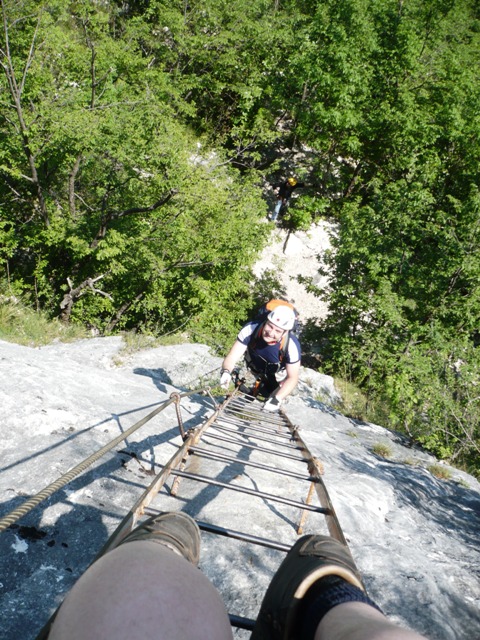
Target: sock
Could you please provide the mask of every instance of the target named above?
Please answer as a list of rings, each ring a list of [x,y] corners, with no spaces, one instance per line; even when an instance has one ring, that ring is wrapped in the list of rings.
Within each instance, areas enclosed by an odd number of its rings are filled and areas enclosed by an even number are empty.
[[[381,612],[381,610],[362,590],[336,575],[329,575],[321,579],[310,588],[304,596],[298,616],[301,621],[302,627],[302,631],[300,637],[305,640],[313,640],[318,625],[327,612],[334,607],[345,602],[362,602],[374,607]]]

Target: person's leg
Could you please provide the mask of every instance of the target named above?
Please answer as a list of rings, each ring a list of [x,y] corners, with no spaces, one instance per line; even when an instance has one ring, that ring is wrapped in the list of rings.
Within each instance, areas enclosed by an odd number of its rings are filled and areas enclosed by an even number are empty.
[[[324,616],[317,628],[314,640],[423,640],[422,636],[413,631],[402,628],[390,621],[378,610],[366,604],[358,602],[347,602],[334,607]]]
[[[279,383],[276,378],[274,374],[267,374],[263,380],[261,394],[262,395],[267,398],[273,395],[279,387]]]
[[[272,215],[272,219],[274,222],[277,218],[280,212],[282,205],[283,201],[281,198],[279,201],[278,199],[274,210],[274,211]]]
[[[308,535],[299,539],[288,553],[272,580],[263,600],[252,635],[250,640],[285,640],[291,637],[298,637],[304,640],[421,640],[422,636],[399,627],[389,621],[365,592],[362,581],[348,548],[336,540],[327,536]]]
[[[135,638],[154,638],[158,640],[226,640],[232,638],[231,626],[223,603],[217,591],[204,574],[185,558],[195,559],[198,555],[184,536],[179,545],[173,528],[167,528],[166,532],[154,532],[153,537],[132,532],[120,545],[97,560],[76,583],[60,607],[47,640],[131,640]]]

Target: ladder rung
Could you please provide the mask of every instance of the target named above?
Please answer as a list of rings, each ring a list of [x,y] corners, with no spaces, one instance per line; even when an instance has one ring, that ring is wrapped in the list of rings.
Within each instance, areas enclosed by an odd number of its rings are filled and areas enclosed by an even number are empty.
[[[197,474],[190,473],[176,469],[172,469],[171,474],[203,483],[228,489],[234,491],[239,492],[288,505],[304,510],[325,514],[330,514],[330,510],[323,508],[292,500],[279,496],[272,495],[264,492],[256,491],[247,487],[242,487],[238,485],[234,485],[218,481],[208,477]]]
[[[287,476],[295,478],[299,480],[305,480],[313,482],[318,482],[318,478],[304,474],[299,474],[285,469],[281,469],[267,465],[262,464],[243,459],[218,452],[209,451],[205,449],[197,447],[191,447],[190,452],[196,455],[224,461],[237,463],[242,465],[260,469],[270,472],[279,474],[283,476]]]
[[[247,630],[253,630],[255,624],[255,620],[248,618],[243,617],[232,614],[228,614],[231,626]]]
[[[251,543],[260,546],[286,552],[290,551],[291,545],[278,542],[265,538],[246,533],[241,532],[216,525],[197,520],[197,523],[201,530],[218,535]]]
[[[220,417],[222,418],[218,418],[216,423],[220,424],[220,421],[228,425],[233,425],[239,428],[244,428],[253,431],[270,435],[274,435],[276,437],[288,440],[292,440],[292,433],[286,430],[280,431],[277,428],[273,433],[271,429],[254,424],[252,421],[240,421],[231,419],[229,420],[224,416]]]
[[[226,442],[234,443],[243,448],[247,448],[260,451],[267,452],[273,456],[285,457],[289,459],[304,462],[306,461],[303,457],[295,456],[289,454],[276,451],[263,447],[246,443],[241,443],[234,439],[218,435],[219,434],[209,433],[208,436],[209,437]]]
[[[260,435],[252,434],[240,431],[237,429],[232,429],[227,426],[221,425],[217,422],[212,424],[212,428],[229,433],[234,433],[239,436],[245,438],[254,438],[266,442],[273,443],[281,447],[284,447],[290,449],[294,449],[301,450],[302,448],[297,445],[289,443],[283,443],[274,441],[270,438],[265,437]]]

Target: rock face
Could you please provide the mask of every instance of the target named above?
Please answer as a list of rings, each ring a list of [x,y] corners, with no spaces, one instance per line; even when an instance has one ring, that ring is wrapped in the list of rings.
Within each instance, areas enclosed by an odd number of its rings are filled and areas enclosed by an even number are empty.
[[[298,391],[285,405],[286,414],[299,429],[311,452],[321,460],[325,468],[324,479],[341,525],[371,596],[391,618],[435,640],[470,640],[479,637],[480,621],[479,545],[480,485],[474,478],[451,467],[451,480],[438,480],[428,468],[436,461],[423,451],[410,447],[401,436],[376,425],[356,422],[339,414],[331,406],[336,394],[332,379],[304,368]],[[217,379],[221,359],[212,356],[204,345],[178,345],[147,350],[128,357],[121,355],[121,338],[99,338],[32,349],[0,341],[1,405],[0,438],[0,517],[4,516],[154,410],[176,390],[204,386],[206,373]],[[181,444],[174,407],[167,409],[0,535],[0,608],[2,619],[1,639],[32,640],[149,482],[154,465],[164,464]],[[198,425],[211,413],[212,399],[196,395],[181,402],[185,428]],[[391,454],[388,460],[373,453],[378,444],[388,445]],[[218,570],[232,574],[237,568],[227,564]],[[245,520],[246,531],[255,518],[254,511]],[[258,602],[262,594],[252,594],[252,602]]]
[[[320,221],[307,232],[299,231],[289,234],[285,230],[277,229],[268,245],[254,267],[254,272],[257,277],[261,276],[267,271],[273,271],[283,287],[285,297],[295,304],[300,314],[300,319],[304,322],[309,319],[324,318],[328,312],[328,305],[306,289],[305,284],[299,283],[297,279],[298,273],[309,280],[321,290],[328,284],[328,278],[319,275],[318,271],[322,257],[331,248],[330,241],[330,234],[336,230],[333,224],[326,221]]]

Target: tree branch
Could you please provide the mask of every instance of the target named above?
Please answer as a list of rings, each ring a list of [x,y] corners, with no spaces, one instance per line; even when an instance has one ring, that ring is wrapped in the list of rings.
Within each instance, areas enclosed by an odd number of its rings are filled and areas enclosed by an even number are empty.
[[[79,170],[82,158],[81,154],[77,158],[72,169],[69,176],[69,186],[68,190],[69,194],[69,208],[71,217],[74,218],[76,213],[75,198],[75,180]]]
[[[140,213],[145,213],[153,211],[166,204],[172,197],[178,193],[178,189],[171,189],[169,192],[153,204],[146,207],[136,207],[128,209],[115,213],[110,213],[105,216],[95,237],[89,247],[95,249],[100,240],[105,237],[109,224],[113,221],[129,215]]]
[[[95,287],[94,284],[99,280],[103,278],[106,274],[102,274],[96,277],[86,279],[75,288],[74,289],[71,279],[67,277],[67,282],[70,288],[69,292],[65,294],[60,306],[61,311],[60,318],[63,323],[68,323],[70,319],[72,309],[75,302],[85,293],[89,290],[95,294],[99,294],[112,300],[113,299],[111,295]]]
[[[141,300],[145,295],[145,291],[142,291],[132,299],[122,304],[117,310],[113,317],[109,323],[106,328],[106,332],[112,331],[118,323],[123,314],[130,309],[133,304]]]
[[[5,49],[1,51],[5,59],[1,64],[6,75],[10,93],[14,103],[20,127],[23,148],[30,168],[31,175],[30,179],[35,187],[38,208],[46,226],[49,228],[50,224],[42,189],[39,180],[34,156],[31,147],[28,128],[24,119],[22,103],[22,94],[24,87],[25,79],[32,61],[34,53],[34,47],[38,31],[40,20],[39,16],[37,23],[32,39],[28,56],[25,66],[21,83],[17,83],[15,71],[9,43],[9,27],[7,20],[4,0],[0,0],[0,5],[2,9],[3,21],[3,28],[5,40]]]
[[[144,213],[153,211],[166,204],[172,197],[178,193],[178,189],[171,189],[166,195],[153,204],[146,207],[139,207],[127,209],[116,214],[112,216],[112,220],[118,219],[125,216],[140,213]]]

